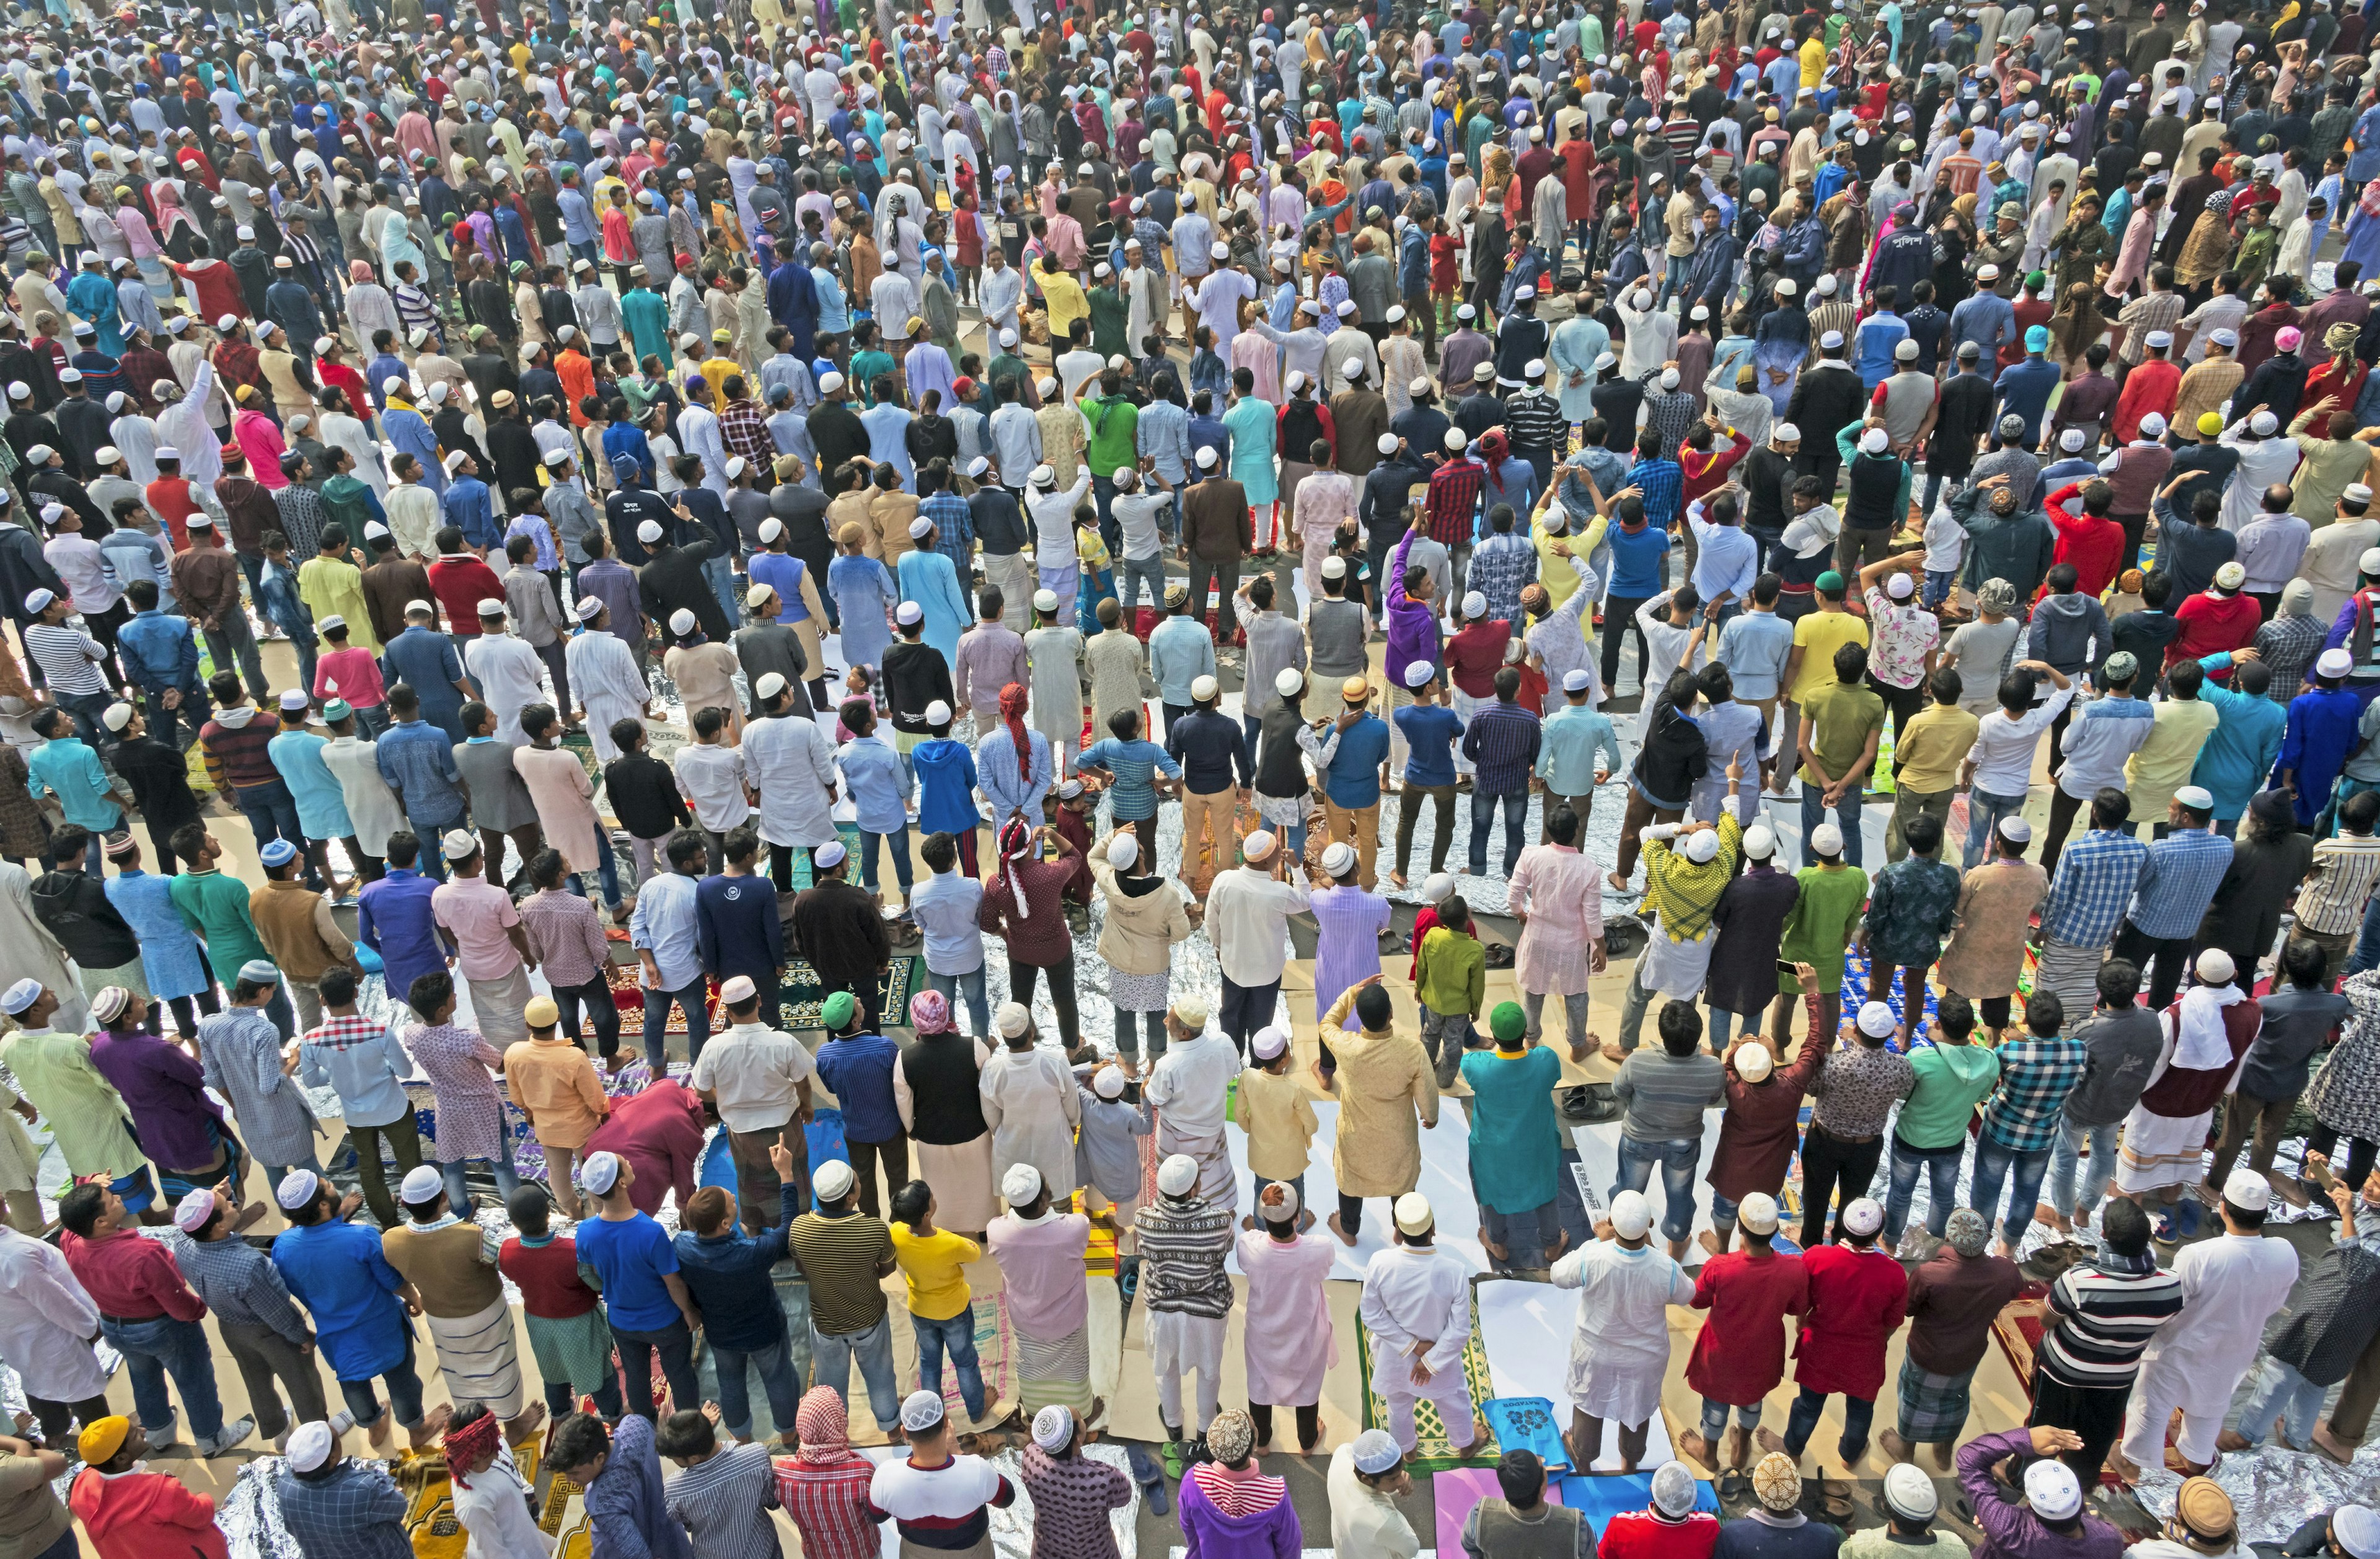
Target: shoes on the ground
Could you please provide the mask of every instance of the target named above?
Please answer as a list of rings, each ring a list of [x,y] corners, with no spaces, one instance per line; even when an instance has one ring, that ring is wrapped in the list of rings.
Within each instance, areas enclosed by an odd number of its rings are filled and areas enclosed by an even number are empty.
[[[252,1434],[254,1428],[253,1419],[243,1417],[225,1423],[215,1437],[199,1439],[194,1444],[200,1459],[210,1459],[237,1446]]]

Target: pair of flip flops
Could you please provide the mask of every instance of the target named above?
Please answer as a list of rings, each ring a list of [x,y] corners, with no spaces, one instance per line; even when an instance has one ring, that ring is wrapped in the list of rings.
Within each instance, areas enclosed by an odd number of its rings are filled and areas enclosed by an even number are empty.
[[[2172,1244],[2194,1236],[2201,1226],[2204,1210],[2201,1203],[2192,1198],[2187,1198],[2158,1215],[2154,1224],[2154,1236],[2158,1243]]]

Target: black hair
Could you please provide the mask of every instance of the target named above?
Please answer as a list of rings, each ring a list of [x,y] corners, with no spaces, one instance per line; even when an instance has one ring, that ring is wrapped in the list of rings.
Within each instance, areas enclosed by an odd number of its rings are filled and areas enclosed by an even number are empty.
[[[1690,1002],[1673,999],[1665,1003],[1658,1016],[1658,1028],[1665,1051],[1673,1057],[1685,1057],[1694,1054],[1700,1044],[1703,1033],[1703,1020],[1697,1008]]]
[[[443,970],[433,970],[415,977],[407,993],[407,1004],[426,1021],[432,1020],[435,1014],[455,996],[454,977]]]
[[[925,1216],[932,1196],[930,1188],[925,1180],[910,1180],[892,1192],[889,1209],[893,1221],[913,1225]]]

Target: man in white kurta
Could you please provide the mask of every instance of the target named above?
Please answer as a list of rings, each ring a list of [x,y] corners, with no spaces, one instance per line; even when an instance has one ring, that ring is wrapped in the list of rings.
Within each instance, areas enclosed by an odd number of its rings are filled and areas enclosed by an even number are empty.
[[[356,841],[365,854],[376,859],[385,859],[388,837],[409,826],[400,801],[379,772],[375,741],[362,739],[358,734],[357,717],[345,700],[334,699],[324,705],[323,713],[334,735],[321,751],[322,761],[339,783]]]
[[[1065,774],[1080,747],[1083,733],[1082,671],[1085,640],[1077,628],[1059,626],[1054,619],[1061,609],[1060,599],[1052,590],[1038,591],[1033,603],[1040,625],[1024,635],[1030,666],[1030,725],[1050,739],[1055,773]]]
[[[1145,1085],[1145,1097],[1158,1111],[1156,1146],[1160,1158],[1182,1153],[1199,1163],[1198,1196],[1227,1211],[1236,1211],[1237,1182],[1224,1136],[1230,1084],[1244,1065],[1236,1048],[1223,1033],[1208,1031],[1206,1004],[1193,997],[1173,998],[1165,1019],[1170,1041]]]
[[[599,762],[608,763],[621,754],[610,733],[613,724],[622,719],[645,719],[651,693],[626,642],[609,630],[609,611],[599,598],[589,596],[578,602],[577,615],[584,627],[565,645],[565,666]]]
[[[464,656],[468,673],[480,686],[481,698],[497,715],[496,737],[511,747],[528,745],[519,719],[524,709],[545,700],[542,661],[526,641],[504,629],[505,607],[502,602],[492,600],[480,603],[480,634],[468,642]]]
[[[1358,1314],[1372,1348],[1373,1382],[1389,1407],[1389,1431],[1405,1455],[1416,1451],[1415,1403],[1425,1397],[1436,1407],[1450,1443],[1460,1453],[1480,1437],[1485,1426],[1476,1419],[1462,1359],[1472,1331],[1470,1284],[1463,1265],[1433,1248],[1434,1215],[1427,1197],[1409,1191],[1394,1201],[1395,1245],[1371,1257],[1363,1282]]]
[[[89,1341],[100,1329],[99,1310],[55,1246],[0,1224],[0,1355],[17,1370],[30,1404],[40,1415],[45,1440],[62,1444],[71,1418],[79,1417],[85,1427],[111,1411],[104,1401],[108,1381]]]
[[[837,793],[833,745],[827,732],[799,709],[801,692],[789,685],[782,673],[769,672],[758,678],[753,690],[765,713],[745,726],[741,744],[747,773],[759,794],[759,830],[773,857],[780,851],[806,852],[838,837],[831,811]]]
[[[981,1069],[978,1085],[982,1115],[993,1133],[994,1178],[1003,1177],[1009,1167],[1021,1162],[1036,1168],[1053,1202],[1071,1198],[1077,1187],[1075,1131],[1081,1116],[1080,1091],[1062,1053],[1037,1047],[1038,1033],[1027,1007],[1009,1001],[994,1014],[994,1026],[1004,1044]]]
[[[1670,1256],[1650,1247],[1651,1208],[1643,1193],[1627,1189],[1613,1199],[1608,1223],[1597,1231],[1598,1238],[1558,1260],[1550,1270],[1554,1285],[1580,1291],[1566,1385],[1572,1401],[1571,1449],[1578,1468],[1597,1468],[1601,1463],[1605,1420],[1619,1424],[1619,1471],[1633,1472],[1645,1454],[1649,1417],[1658,1409],[1670,1349],[1667,1309],[1692,1302],[1695,1284]]]
[[[2133,1465],[2119,1473],[2162,1467],[2165,1437],[2173,1410],[2180,1408],[2184,1420],[2176,1448],[2194,1471],[2203,1471],[2216,1460],[2217,1436],[2240,1381],[2257,1356],[2267,1322],[2286,1301],[2301,1270],[2297,1250],[2285,1240],[2264,1237],[2262,1225],[2273,1194],[2265,1177],[2241,1167],[2232,1173],[2223,1188],[2223,1236],[2183,1247],[2171,1265],[2183,1292],[2183,1309],[2162,1325],[2149,1344],[2128,1407],[2119,1455]]]

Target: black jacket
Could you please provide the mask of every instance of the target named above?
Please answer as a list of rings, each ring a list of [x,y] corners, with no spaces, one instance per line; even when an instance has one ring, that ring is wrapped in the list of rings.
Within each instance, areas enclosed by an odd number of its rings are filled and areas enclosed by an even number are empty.
[[[183,752],[155,736],[146,735],[119,743],[111,757],[114,767],[130,786],[137,804],[154,838],[164,838],[182,824],[200,821],[200,814],[195,796],[188,786],[187,761]],[[203,696],[185,690],[186,699],[199,699],[203,715]]]
[[[1828,359],[1803,371],[1791,398],[1784,420],[1794,424],[1802,435],[1796,464],[1803,474],[1838,469],[1841,462],[1836,441],[1840,430],[1859,419],[1867,398],[1861,375],[1839,359]]]
[[[638,570],[640,603],[647,617],[665,626],[675,610],[691,609],[703,634],[713,640],[727,642],[733,630],[701,566],[722,551],[716,539],[704,539],[678,547],[663,542]]]
[[[35,914],[71,956],[85,969],[111,969],[130,963],[140,956],[138,937],[106,895],[101,882],[83,871],[60,870],[44,873],[34,880],[30,889]]]

